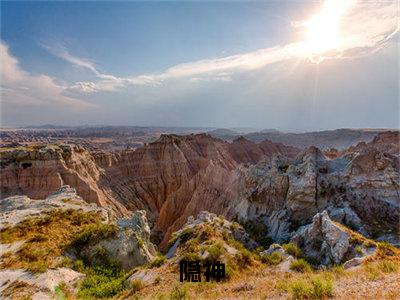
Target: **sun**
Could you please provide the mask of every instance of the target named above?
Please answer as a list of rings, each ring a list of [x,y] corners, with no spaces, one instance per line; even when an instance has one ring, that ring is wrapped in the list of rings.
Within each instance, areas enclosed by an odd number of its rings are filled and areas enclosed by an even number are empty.
[[[341,18],[353,3],[355,1],[345,0],[326,0],[323,5],[319,13],[315,15],[308,20],[302,23],[302,25],[306,30],[306,38],[303,44],[303,49],[306,54],[311,55],[321,54],[331,50],[340,50],[340,26]]]

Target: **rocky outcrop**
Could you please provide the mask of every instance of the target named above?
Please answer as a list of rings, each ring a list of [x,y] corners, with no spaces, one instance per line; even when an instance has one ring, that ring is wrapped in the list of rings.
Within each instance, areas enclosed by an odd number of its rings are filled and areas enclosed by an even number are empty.
[[[12,226],[26,219],[39,216],[51,210],[57,209],[68,210],[68,209],[81,210],[85,212],[95,212],[99,213],[100,217],[103,222],[110,222],[114,217],[112,211],[107,208],[98,207],[97,205],[88,203],[78,196],[76,190],[68,186],[63,186],[53,193],[51,193],[45,200],[35,200],[25,196],[16,196],[7,198],[0,201],[0,229],[6,226]]]
[[[90,153],[80,146],[63,144],[61,145],[52,145],[32,147],[25,147],[0,151],[0,166],[1,170],[0,185],[0,193],[2,198],[17,195],[26,195],[33,199],[44,199],[55,190],[64,185],[69,185],[75,188],[80,196],[88,202],[96,203],[102,206],[106,206],[111,208],[120,215],[128,215],[129,213],[126,208],[108,196],[106,192],[99,187],[98,183],[101,179],[103,172],[97,165]]]
[[[73,248],[68,251],[72,257],[81,257],[90,262],[95,263],[107,259],[111,259],[120,263],[124,269],[129,270],[135,267],[149,262],[155,257],[156,253],[155,247],[150,241],[150,229],[148,225],[145,211],[136,211],[130,219],[121,219],[117,220],[117,230],[112,236],[104,239],[90,241],[78,249]]]
[[[268,229],[268,235],[278,242],[288,241],[297,227],[312,222],[313,215],[326,209],[333,219],[367,236],[375,238],[383,237],[392,242],[399,236],[400,208],[399,185],[399,172],[396,166],[396,156],[378,149],[394,149],[393,134],[390,134],[389,145],[379,145],[377,141],[388,140],[379,136],[372,142],[353,152],[346,152],[333,158],[328,158],[314,146],[305,150],[292,160],[276,155],[242,171],[241,177],[243,182],[240,196],[233,204],[240,219],[264,223]]]
[[[206,226],[211,226],[214,230],[216,236],[224,234],[230,236],[234,239],[242,244],[249,249],[253,249],[258,246],[256,242],[250,238],[249,234],[245,231],[243,227],[237,223],[231,222],[223,218],[217,216],[216,214],[205,211],[201,211],[196,218],[190,216],[184,226],[179,230],[175,232],[170,241],[170,246],[166,254],[167,258],[172,258],[181,244],[188,232],[194,232],[199,231]],[[226,249],[229,253],[229,247],[227,244]]]
[[[229,151],[233,159],[238,163],[253,164],[257,163],[265,157],[270,157],[275,154],[280,154],[284,156],[294,158],[300,151],[300,149],[293,147],[284,145],[280,143],[274,143],[268,140],[265,140],[257,144],[241,136],[233,141],[229,145]]]
[[[299,230],[293,237],[291,241],[297,244],[307,256],[312,258],[320,262],[324,265],[338,264],[342,262],[349,251],[350,243],[349,239],[350,237],[348,233],[332,222],[326,211],[324,211],[315,215],[311,224],[301,228]]]
[[[162,136],[156,141],[138,149],[115,152],[94,151],[90,153],[80,146],[66,145],[33,146],[0,151],[2,173],[0,186],[2,198],[12,195],[26,195],[34,199],[41,199],[46,197],[54,190],[65,184],[74,187],[80,196],[87,201],[111,208],[118,216],[128,216],[135,210],[146,210],[150,222],[154,230],[155,240],[166,242],[170,234],[184,224],[187,217],[198,213],[202,210],[208,210],[217,213],[227,213],[228,202],[238,194],[237,184],[238,178],[236,167],[242,163],[254,163],[272,153],[286,153],[297,149],[267,142],[261,146],[241,139],[231,144],[204,134],[181,136],[171,134]]]
[[[361,144],[327,158],[319,149],[312,146],[295,156],[297,149],[265,141],[257,145],[240,137],[231,144],[204,134],[183,136],[173,135],[162,135],[156,142],[150,143],[138,149],[109,153],[98,151],[90,153],[79,146],[66,145],[25,148],[1,151],[1,191],[3,197],[13,194],[26,194],[32,198],[38,198],[65,184],[72,185],[85,200],[109,207],[120,216],[128,216],[137,210],[145,210],[152,230],[152,239],[165,246],[171,234],[183,226],[187,218],[204,210],[223,215],[229,219],[237,216],[240,220],[263,223],[267,228],[267,235],[279,242],[287,241],[298,227],[310,223],[316,213],[327,210],[333,219],[372,237],[384,236],[393,239],[398,235],[399,212],[400,208],[399,187],[398,146],[395,142],[399,134],[389,132],[377,136],[372,142]]]
[[[54,292],[57,286],[58,286],[62,283],[67,285],[72,290],[76,291],[78,282],[85,277],[85,275],[68,268],[59,268],[55,269],[49,269],[44,273],[35,275],[23,270],[0,270],[0,295],[2,299],[54,299]]]

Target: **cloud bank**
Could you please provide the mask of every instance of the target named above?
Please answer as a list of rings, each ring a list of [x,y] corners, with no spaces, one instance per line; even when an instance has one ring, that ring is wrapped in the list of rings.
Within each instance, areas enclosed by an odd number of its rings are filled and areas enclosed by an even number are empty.
[[[64,106],[68,106],[76,108],[85,108],[91,106],[87,103],[79,99],[65,95],[67,87],[57,84],[54,79],[46,75],[33,75],[29,73],[21,68],[17,59],[10,54],[9,48],[4,42],[0,42],[0,47],[1,67],[0,71],[1,85],[1,104],[24,105],[54,105],[58,104]]]
[[[92,93],[106,91],[112,91],[132,85],[158,85],[169,80],[180,79],[187,79],[191,82],[208,81],[230,81],[232,75],[264,68],[269,65],[293,59],[307,59],[316,64],[328,59],[341,59],[356,58],[374,53],[386,47],[395,36],[399,29],[398,20],[398,8],[395,1],[386,1],[378,2],[368,1],[326,0],[322,6],[321,11],[312,16],[307,20],[293,22],[293,28],[306,30],[310,24],[314,26],[311,39],[306,37],[301,40],[282,46],[278,46],[240,54],[214,59],[207,59],[175,65],[159,73],[153,74],[145,74],[137,76],[120,77],[100,72],[92,61],[73,56],[65,48],[44,46],[50,53],[74,65],[92,71],[95,75],[98,81],[82,82],[76,82],[68,87],[69,91],[80,93]],[[334,44],[326,49],[320,44],[332,42],[335,38]],[[330,36],[335,25],[335,36]]]

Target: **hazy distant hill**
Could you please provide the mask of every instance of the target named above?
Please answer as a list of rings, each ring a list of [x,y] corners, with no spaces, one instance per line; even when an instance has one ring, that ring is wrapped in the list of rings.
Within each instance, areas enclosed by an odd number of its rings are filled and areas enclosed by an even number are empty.
[[[371,141],[377,134],[385,130],[382,129],[341,129],[321,131],[298,133],[287,133],[269,129],[242,135],[246,138],[254,142],[260,142],[265,140],[269,140],[276,143],[282,143],[286,145],[302,148],[308,147],[312,145],[321,148],[332,148],[343,149],[362,141],[367,142]],[[212,136],[230,141],[241,135],[239,134],[235,135],[235,131],[223,129],[218,129],[209,132]]]

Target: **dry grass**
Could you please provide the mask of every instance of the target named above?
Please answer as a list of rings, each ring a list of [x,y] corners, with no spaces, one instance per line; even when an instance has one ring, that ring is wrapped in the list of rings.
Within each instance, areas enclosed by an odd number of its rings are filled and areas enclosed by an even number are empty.
[[[209,283],[179,283],[179,272],[176,262],[170,260],[156,270],[162,280],[156,284],[149,285],[137,292],[130,294],[131,299],[172,299],[176,296],[182,295],[188,299],[289,299],[326,299],[330,298],[339,299],[400,299],[400,263],[397,249],[387,244],[377,244],[378,250],[373,260],[365,262],[362,266],[347,270],[340,265],[324,270],[316,271],[305,267],[308,272],[284,272],[273,264],[267,265],[256,262],[240,270],[235,270],[235,275],[226,281]],[[236,266],[235,257],[225,263],[227,269]],[[242,289],[245,282],[250,284]]]
[[[100,216],[94,212],[85,212],[74,210],[55,210],[47,212],[44,216],[31,218],[23,221],[15,226],[3,229],[0,233],[0,243],[11,243],[17,241],[25,241],[22,247],[15,253],[8,253],[2,257],[3,261],[0,266],[0,269],[14,269],[21,268],[26,269],[32,272],[43,272],[50,267],[55,267],[61,264],[65,264],[65,260],[61,259],[56,259],[61,257],[64,251],[75,238],[90,228],[98,228],[102,226]]]

